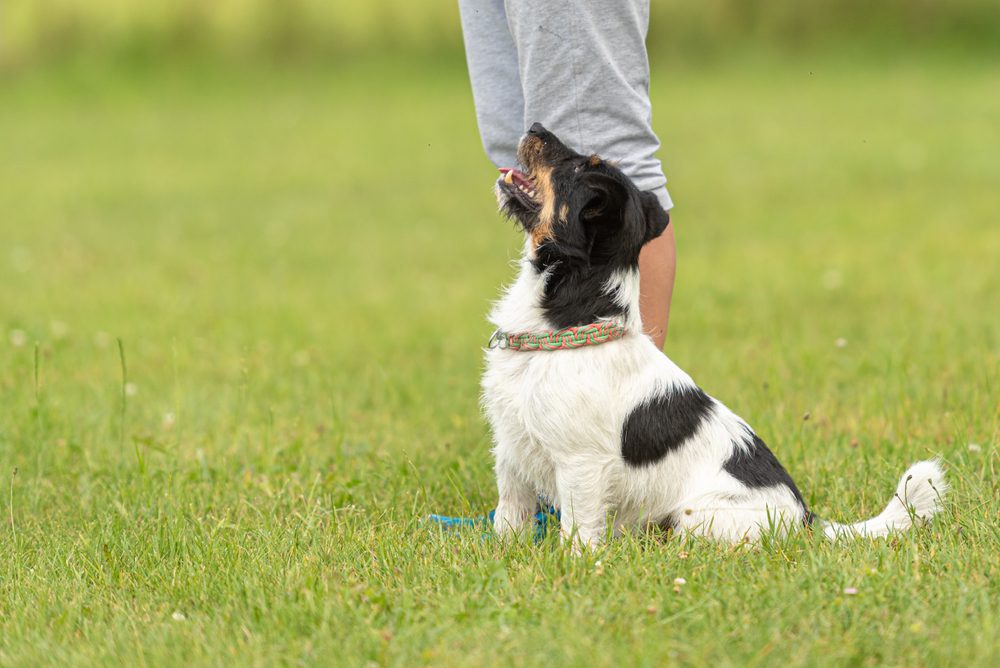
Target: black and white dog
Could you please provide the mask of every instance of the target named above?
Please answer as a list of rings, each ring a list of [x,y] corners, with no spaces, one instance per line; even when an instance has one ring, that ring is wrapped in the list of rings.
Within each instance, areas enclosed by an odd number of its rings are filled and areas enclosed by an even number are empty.
[[[519,530],[533,517],[539,496],[560,508],[563,538],[574,537],[576,546],[598,544],[609,531],[655,524],[731,542],[756,539],[765,531],[788,531],[815,521],[794,482],[757,434],[737,415],[703,391],[644,335],[639,313],[639,249],[663,232],[670,220],[653,195],[639,191],[621,171],[597,156],[579,155],[536,122],[520,142],[517,157],[524,171],[505,169],[495,188],[500,208],[524,229],[526,239],[519,274],[490,315],[497,328],[486,355],[482,400],[494,435],[495,469],[499,494],[494,527],[502,534]],[[870,520],[848,525],[816,521],[827,536],[880,536],[910,527],[917,519],[929,519],[940,507],[946,484],[938,461],[921,461],[906,471],[885,511]]]

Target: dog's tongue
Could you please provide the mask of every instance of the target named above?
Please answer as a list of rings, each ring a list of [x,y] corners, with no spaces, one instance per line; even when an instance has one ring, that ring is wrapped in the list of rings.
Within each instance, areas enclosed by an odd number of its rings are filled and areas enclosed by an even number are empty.
[[[517,185],[526,188],[531,189],[533,184],[530,178],[522,172],[516,169],[510,168],[499,168],[499,172],[503,175],[503,179],[505,183]]]

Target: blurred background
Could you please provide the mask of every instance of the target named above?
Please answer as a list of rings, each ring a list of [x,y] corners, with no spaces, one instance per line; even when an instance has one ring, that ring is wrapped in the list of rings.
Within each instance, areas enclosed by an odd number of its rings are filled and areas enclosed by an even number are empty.
[[[0,20],[0,402],[29,410],[39,396],[24,383],[41,363],[56,442],[86,453],[97,466],[122,462],[117,436],[120,371],[115,338],[124,340],[132,387],[129,414],[152,462],[166,451],[183,462],[222,453],[232,465],[303,466],[324,457],[364,490],[359,469],[408,451],[442,462],[460,483],[433,482],[438,499],[471,488],[490,496],[489,457],[456,458],[455,449],[488,447],[476,400],[481,345],[490,336],[485,314],[521,245],[518,233],[496,215],[491,188],[496,173],[482,153],[472,105],[455,2],[304,0],[3,0]],[[758,428],[809,412],[825,437],[849,442],[855,426],[889,439],[906,419],[907,405],[883,405],[885,395],[934,403],[933,387],[995,365],[997,322],[990,315],[997,291],[1000,82],[1000,4],[994,0],[653,1],[649,40],[654,118],[673,201],[681,264],[667,349],[707,388],[756,418]],[[30,450],[33,427],[26,423],[4,432],[13,453]],[[761,393],[747,379],[767,378],[783,399]],[[388,488],[404,496],[415,492],[403,476]],[[825,465],[789,454],[793,470]],[[950,423],[927,437],[956,438]],[[846,414],[847,425],[818,416]]]
[[[443,1],[419,3],[402,0],[373,0],[363,3],[316,0],[223,0],[207,3],[190,0],[6,0],[2,9],[0,54],[7,68],[95,53],[125,59],[153,59],[195,54],[234,60],[338,59],[388,53],[455,55],[461,51],[461,37],[455,2]],[[1000,6],[990,0],[886,0],[876,3],[859,0],[834,0],[815,7],[791,0],[746,3],[735,0],[706,0],[696,3],[673,0],[654,1],[648,45],[653,54],[691,59],[761,45],[792,51],[821,46],[840,48],[862,44],[887,50],[941,48],[995,52],[1000,38]]]

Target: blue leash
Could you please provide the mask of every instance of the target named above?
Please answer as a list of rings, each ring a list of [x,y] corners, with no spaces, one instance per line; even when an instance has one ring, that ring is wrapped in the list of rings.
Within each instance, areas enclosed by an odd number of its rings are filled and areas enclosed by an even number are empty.
[[[446,531],[456,531],[468,528],[475,528],[492,529],[496,510],[491,510],[487,515],[470,518],[455,517],[433,514],[428,516],[428,520]],[[539,502],[535,516],[535,525],[534,538],[535,542],[540,542],[547,534],[550,524],[560,519],[560,511],[551,505],[543,505]]]

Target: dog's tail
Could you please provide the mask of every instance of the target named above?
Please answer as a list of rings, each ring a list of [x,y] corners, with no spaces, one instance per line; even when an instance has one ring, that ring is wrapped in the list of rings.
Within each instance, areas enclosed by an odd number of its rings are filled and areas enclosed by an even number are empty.
[[[870,519],[853,524],[840,524],[823,520],[820,525],[825,535],[832,540],[843,538],[872,537],[885,536],[891,532],[908,529],[917,521],[928,520],[942,508],[943,498],[948,488],[940,461],[935,459],[915,463],[904,473],[897,487],[894,497],[879,515]]]

